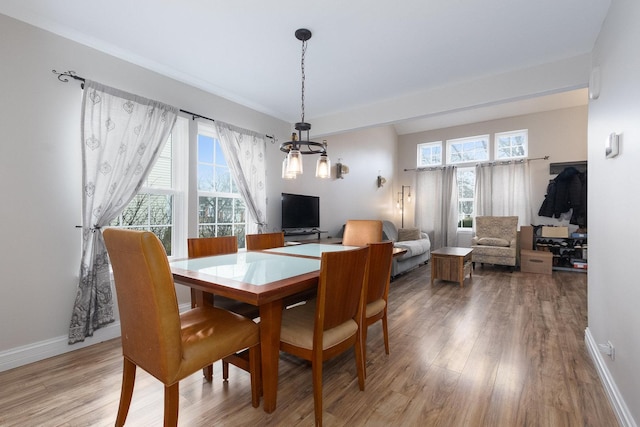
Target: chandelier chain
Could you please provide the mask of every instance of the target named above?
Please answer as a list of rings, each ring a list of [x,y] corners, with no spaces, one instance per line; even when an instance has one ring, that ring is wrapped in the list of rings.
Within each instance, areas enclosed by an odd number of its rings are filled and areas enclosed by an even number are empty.
[[[307,45],[307,41],[303,39],[302,43],[301,66],[301,122],[305,123],[305,68],[304,64]]]

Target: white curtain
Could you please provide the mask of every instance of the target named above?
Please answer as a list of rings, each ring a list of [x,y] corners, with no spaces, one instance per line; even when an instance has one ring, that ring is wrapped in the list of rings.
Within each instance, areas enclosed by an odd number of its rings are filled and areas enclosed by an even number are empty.
[[[458,201],[457,170],[455,166],[446,166],[448,167],[420,170],[416,173],[415,210],[416,225],[423,231],[433,234],[432,250],[447,246],[457,246]]]
[[[215,129],[226,159],[253,221],[248,221],[246,234],[261,233],[267,229],[266,219],[267,200],[266,185],[266,145],[265,136],[221,122],[215,121]]]
[[[93,335],[94,330],[114,320],[113,306],[108,257],[100,229],[110,223],[127,205],[139,190],[161,151],[177,118],[177,109],[172,107],[87,80],[84,87],[81,126],[83,161],[83,210],[82,214],[83,230],[82,254],[79,283],[69,331],[69,344],[75,343]]]
[[[525,161],[516,161],[480,164],[476,165],[476,175],[475,198],[474,204],[476,216],[519,216],[519,225],[530,225],[532,217],[530,199],[530,187],[529,160]]]

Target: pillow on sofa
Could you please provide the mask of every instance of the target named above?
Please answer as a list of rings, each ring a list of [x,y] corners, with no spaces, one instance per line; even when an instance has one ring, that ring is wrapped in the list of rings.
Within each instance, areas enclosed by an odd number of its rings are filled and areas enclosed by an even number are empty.
[[[508,247],[510,246],[510,242],[504,239],[499,238],[486,237],[478,239],[477,244],[480,245],[491,246]]]
[[[421,233],[419,228],[400,228],[402,229],[398,229],[398,241],[404,241],[417,240],[421,238]]]

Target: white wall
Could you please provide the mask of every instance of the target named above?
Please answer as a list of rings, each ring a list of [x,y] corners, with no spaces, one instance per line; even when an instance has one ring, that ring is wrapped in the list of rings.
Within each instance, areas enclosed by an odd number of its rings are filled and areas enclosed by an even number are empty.
[[[0,15],[0,191],[2,198],[0,210],[0,275],[0,360],[10,360],[9,365],[0,363],[0,370],[32,361],[23,357],[23,351],[45,357],[57,352],[75,349],[82,345],[67,346],[66,337],[77,286],[81,245],[80,231],[74,227],[80,224],[81,190],[80,106],[82,93],[79,82],[60,83],[51,70],[73,70],[84,77],[235,125],[282,138],[290,133],[289,124],[180,83],[86,47],[4,16]],[[269,169],[268,193],[278,200],[281,189],[280,170]],[[98,330],[88,344],[119,334],[119,327]],[[267,163],[278,165],[279,155],[275,149],[268,152]]]
[[[604,371],[608,372],[624,400],[617,409],[621,411],[628,409],[627,425],[636,425],[632,419],[640,420],[640,371],[637,364],[640,359],[640,313],[638,306],[640,291],[637,266],[639,234],[635,219],[640,209],[637,187],[640,176],[640,65],[639,47],[640,43],[640,3],[636,0],[613,0],[607,17],[593,52],[593,67],[600,67],[601,81],[600,98],[589,102],[588,147],[589,169],[588,180],[589,230],[588,325],[587,335],[591,334],[596,344],[611,341],[616,348],[615,361],[603,355]],[[604,141],[611,132],[622,133],[620,156],[613,159],[605,159]]]
[[[492,141],[495,133],[515,130],[528,129],[529,147],[529,158],[537,158],[549,156],[549,160],[534,160],[530,164],[532,196],[533,224],[568,224],[567,220],[563,221],[545,217],[539,217],[537,213],[544,199],[548,182],[556,176],[549,173],[549,163],[576,161],[583,161],[587,159],[587,105],[583,106],[507,118],[399,136],[398,159],[398,170],[403,183],[414,186],[416,172],[404,172],[404,169],[415,169],[417,144],[478,135],[489,134]]]

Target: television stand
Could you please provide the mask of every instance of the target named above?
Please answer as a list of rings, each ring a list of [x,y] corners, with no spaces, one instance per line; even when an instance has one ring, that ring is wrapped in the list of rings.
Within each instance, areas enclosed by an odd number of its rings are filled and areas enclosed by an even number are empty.
[[[326,233],[328,233],[328,231],[324,231],[316,229],[312,230],[283,230],[285,238],[291,236],[304,236],[317,235],[317,239],[320,240],[321,238],[321,234]]]

